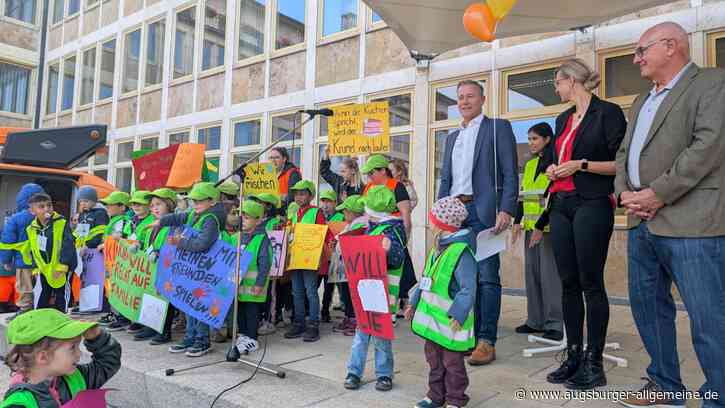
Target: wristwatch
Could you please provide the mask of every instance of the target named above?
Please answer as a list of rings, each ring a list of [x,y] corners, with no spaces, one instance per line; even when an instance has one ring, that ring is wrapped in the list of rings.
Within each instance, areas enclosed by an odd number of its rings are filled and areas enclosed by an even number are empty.
[[[581,166],[581,171],[587,172],[588,170],[588,160],[586,159],[582,159]]]

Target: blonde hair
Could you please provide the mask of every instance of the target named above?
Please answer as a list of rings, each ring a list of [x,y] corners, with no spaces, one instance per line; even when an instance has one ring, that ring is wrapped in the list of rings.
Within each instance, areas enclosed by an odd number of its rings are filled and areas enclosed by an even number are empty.
[[[400,174],[400,180],[403,184],[407,184],[410,182],[408,174],[408,169],[406,163],[402,160],[397,158],[390,161],[390,163]]]
[[[352,180],[349,184],[356,187],[362,185],[362,179],[357,160],[349,157],[346,157],[342,160],[342,164],[352,173]]]
[[[591,92],[598,87],[601,82],[600,75],[594,71],[582,60],[578,58],[568,60],[561,64],[557,70],[563,77],[568,79],[571,78],[577,83],[582,84],[586,90]]]

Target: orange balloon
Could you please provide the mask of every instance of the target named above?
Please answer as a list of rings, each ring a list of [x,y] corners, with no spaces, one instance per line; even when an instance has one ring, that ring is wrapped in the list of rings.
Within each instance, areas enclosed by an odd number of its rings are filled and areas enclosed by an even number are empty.
[[[464,27],[469,34],[478,39],[485,42],[491,42],[496,38],[495,35],[496,21],[491,10],[487,4],[481,3],[474,3],[467,8],[463,17],[463,23]]]

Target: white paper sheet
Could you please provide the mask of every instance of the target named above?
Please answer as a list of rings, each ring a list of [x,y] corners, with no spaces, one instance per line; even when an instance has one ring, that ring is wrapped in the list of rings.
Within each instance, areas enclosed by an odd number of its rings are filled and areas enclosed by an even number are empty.
[[[74,271],[74,272],[79,278],[82,276],[84,264],[80,250],[76,250],[77,258],[77,265]]]
[[[357,287],[359,296],[361,300],[364,311],[371,312],[388,313],[389,309],[385,287],[383,281],[378,279],[364,279],[359,281]]]
[[[42,292],[42,286],[41,281],[40,274],[36,274],[36,280],[35,284],[33,288],[34,302],[34,309],[37,309],[40,296]]]
[[[148,294],[144,294],[142,300],[139,317],[139,323],[140,323],[155,330],[160,333],[163,331],[164,322],[168,303],[160,299]]]
[[[99,311],[102,307],[100,295],[100,289],[99,285],[89,285],[89,286],[81,288],[80,293],[80,299],[79,310],[83,312],[88,311]]]
[[[477,261],[481,261],[499,253],[506,249],[509,235],[509,230],[505,231],[497,235],[493,234],[493,228],[491,228],[480,232],[477,237],[476,258]]]

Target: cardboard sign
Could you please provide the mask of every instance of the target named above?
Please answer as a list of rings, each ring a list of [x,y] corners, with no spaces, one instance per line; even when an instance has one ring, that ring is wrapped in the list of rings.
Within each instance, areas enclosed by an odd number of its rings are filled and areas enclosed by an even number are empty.
[[[201,144],[194,144],[184,143],[170,146],[166,148],[134,158],[132,162],[135,176],[135,186],[140,190],[152,191],[160,187],[179,188],[187,188],[191,186],[202,178],[202,169],[204,162],[204,152],[205,146]]]
[[[106,274],[105,277],[104,288],[106,292],[106,297],[110,291],[110,278],[113,267],[119,249],[119,245],[117,240],[109,236],[105,239],[103,244],[104,248],[103,250],[104,264]]]
[[[215,328],[221,328],[234,301],[235,287],[235,271],[237,255],[235,248],[221,240],[217,240],[206,252],[190,252],[166,243],[161,249],[156,287],[160,294],[170,301],[178,309],[196,319]],[[242,256],[240,260],[240,282],[246,272],[252,256],[248,251],[242,251]],[[192,236],[196,233],[188,227],[184,232],[184,236]]]
[[[392,317],[388,307],[389,303],[386,254],[382,246],[383,236],[357,236],[341,235],[339,242],[358,326],[364,333],[390,340],[394,340],[394,331],[392,323]]]
[[[334,115],[329,120],[329,142],[330,156],[343,156],[366,155],[378,153],[386,153],[390,151],[389,106],[387,101],[362,104],[351,104],[335,108]]]
[[[269,273],[269,277],[281,277],[284,275],[287,251],[288,244],[286,240],[286,234],[284,230],[277,230],[273,231],[268,231],[267,234],[273,249],[273,261]]]
[[[149,259],[146,253],[141,251],[132,252],[129,244],[124,240],[119,240],[119,248],[111,274],[109,303],[121,314],[134,322],[138,322],[143,305],[144,294],[158,298],[155,286],[157,271],[157,263]],[[168,306],[165,299],[157,299],[163,302]]]
[[[83,273],[81,281],[79,309],[83,312],[90,311],[100,311],[102,308],[102,302],[104,290],[105,273],[104,256],[98,249],[86,249],[82,255]]]
[[[343,232],[346,227],[349,223],[342,221],[331,221],[333,222],[328,222],[328,226],[331,232],[336,236],[342,232]]]
[[[290,259],[286,270],[317,270],[319,267],[325,239],[328,228],[328,225],[306,224],[297,223],[294,228],[294,232],[292,241],[289,246]]]
[[[274,165],[271,163],[250,163],[245,168],[244,190],[245,194],[271,193],[276,195],[279,191],[279,184],[277,172]]]

